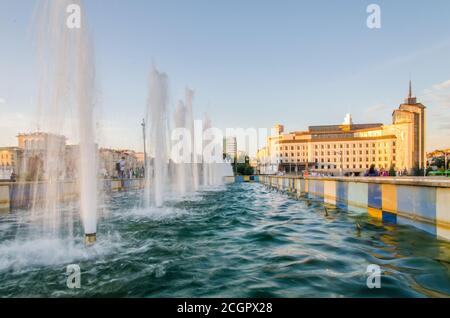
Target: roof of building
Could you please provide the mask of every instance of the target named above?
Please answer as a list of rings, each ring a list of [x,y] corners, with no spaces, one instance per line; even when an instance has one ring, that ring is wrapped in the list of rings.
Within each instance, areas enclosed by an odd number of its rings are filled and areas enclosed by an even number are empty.
[[[31,133],[20,133],[16,136],[19,137],[37,137],[46,136],[50,136],[67,139],[64,135],[57,134],[53,133],[43,132],[35,132]]]
[[[7,146],[5,147],[0,147],[0,151],[11,150],[22,150],[22,149],[16,146]]]
[[[339,125],[322,125],[318,126],[309,126],[308,129],[310,133],[324,133],[335,132],[339,132],[343,131],[343,127],[347,127],[349,126]],[[355,124],[349,125],[350,127],[350,131],[373,128],[379,128],[383,126],[383,124],[381,123],[371,123],[367,124]]]

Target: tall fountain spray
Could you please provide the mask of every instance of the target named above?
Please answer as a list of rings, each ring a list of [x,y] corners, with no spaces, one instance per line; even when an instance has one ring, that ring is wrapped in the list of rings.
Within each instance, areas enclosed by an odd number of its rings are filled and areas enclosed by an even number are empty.
[[[211,177],[211,164],[208,159],[203,156],[202,159],[202,185],[207,186],[211,185],[210,179]],[[205,136],[207,135],[210,128],[212,128],[211,120],[207,114],[204,115],[203,124],[203,135]],[[208,141],[204,140],[203,143],[203,149],[207,148]]]
[[[70,179],[77,184],[80,201],[80,211],[87,242],[95,242],[97,199],[97,156],[94,123],[95,89],[95,77],[93,52],[87,29],[86,18],[83,8],[79,13],[81,22],[80,27],[71,28],[67,23],[69,6],[83,7],[80,0],[43,0],[38,2],[36,13],[36,38],[38,74],[38,126],[46,131],[47,137],[41,146],[45,153],[41,155],[42,167],[36,175],[35,181],[42,179],[45,183],[35,183],[33,192],[45,191],[45,199],[43,204],[34,197],[33,212],[40,210],[44,211],[44,232],[51,232],[56,235],[61,229],[62,215],[60,203],[62,196],[63,183]],[[63,134],[79,141],[79,149],[72,154],[76,166],[71,169],[67,167],[65,140]],[[73,226],[73,220],[68,225]],[[74,172],[69,175],[69,170]]]
[[[180,100],[177,105],[173,114],[174,128],[180,129],[169,134],[168,85],[168,76],[153,67],[150,75],[149,94],[147,106],[147,116],[144,134],[149,157],[147,161],[145,174],[146,182],[144,194],[144,203],[146,208],[151,206],[162,207],[166,199],[166,193],[170,191],[182,196],[188,193],[198,190],[200,182],[205,186],[222,184],[225,171],[231,170],[230,164],[228,170],[223,169],[224,163],[206,162],[200,165],[201,159],[199,155],[200,150],[195,149],[197,140],[199,136],[195,136],[195,130],[193,116],[193,100],[194,92],[187,88],[185,92],[185,101]],[[212,127],[210,119],[206,118],[204,126],[200,128],[200,134]],[[174,141],[170,139],[175,136]],[[219,144],[222,146],[222,139]],[[222,150],[219,155],[222,157]]]
[[[192,176],[192,190],[197,191],[199,187],[199,168],[197,164],[198,160],[195,147],[195,133],[194,124],[193,109],[193,105],[194,91],[186,87],[185,94],[186,116],[186,121],[187,127],[191,133],[191,163],[190,168],[191,168],[190,172]]]
[[[89,40],[86,32],[79,32],[79,38],[78,55],[79,59],[78,68],[77,94],[76,99],[78,115],[80,158],[79,176],[80,184],[80,208],[86,236],[86,243],[90,243],[95,242],[96,238],[97,222],[97,193],[98,189],[97,180],[98,171],[97,158],[97,147],[95,141],[94,110],[95,104],[94,88],[95,86],[95,71],[93,63],[94,59],[92,52],[89,45]]]
[[[187,189],[189,182],[190,184],[191,177],[190,173],[191,171],[189,162],[185,162],[186,154],[184,153],[177,153],[175,158],[172,158],[176,164],[174,168],[175,170],[174,180],[176,191],[181,195],[186,194]],[[187,109],[182,100],[179,102],[175,111],[174,120],[176,129],[181,129],[186,131],[188,129],[187,114]],[[182,149],[185,152],[190,150],[188,149]],[[182,140],[183,143],[186,144],[186,140]]]
[[[169,149],[168,126],[168,76],[164,73],[160,73],[154,66],[150,74],[149,95],[147,106],[147,118],[146,122],[150,124],[147,128],[147,149],[149,149],[149,155],[151,159],[147,161],[146,174],[146,196],[145,200],[147,208],[153,202],[158,208],[163,205],[168,184],[168,171]]]

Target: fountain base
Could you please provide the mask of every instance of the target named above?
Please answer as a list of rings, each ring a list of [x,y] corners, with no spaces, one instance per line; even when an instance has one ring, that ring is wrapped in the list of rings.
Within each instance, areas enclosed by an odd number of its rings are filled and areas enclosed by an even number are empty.
[[[86,246],[93,245],[96,241],[96,233],[92,233],[90,234],[85,234],[85,244]]]

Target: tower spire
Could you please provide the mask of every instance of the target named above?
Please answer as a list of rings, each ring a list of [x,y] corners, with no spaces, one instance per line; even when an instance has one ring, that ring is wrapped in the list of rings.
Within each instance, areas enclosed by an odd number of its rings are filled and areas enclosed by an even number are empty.
[[[408,98],[411,98],[412,96],[412,82],[413,81],[409,80],[409,93]]]
[[[412,82],[410,78],[409,83],[409,90],[407,98],[405,99],[405,103],[408,104],[413,105],[411,104],[416,104],[417,102],[416,98],[414,96],[413,98],[412,89]]]

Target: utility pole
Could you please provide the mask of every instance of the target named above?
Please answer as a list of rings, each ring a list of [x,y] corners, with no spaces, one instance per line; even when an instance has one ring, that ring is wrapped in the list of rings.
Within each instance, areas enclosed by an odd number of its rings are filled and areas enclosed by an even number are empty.
[[[141,123],[143,135],[144,153],[144,179],[147,172],[147,161],[146,144],[146,126],[145,119],[142,119],[142,123]]]

